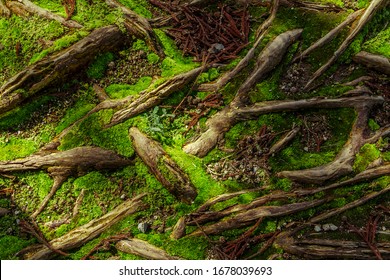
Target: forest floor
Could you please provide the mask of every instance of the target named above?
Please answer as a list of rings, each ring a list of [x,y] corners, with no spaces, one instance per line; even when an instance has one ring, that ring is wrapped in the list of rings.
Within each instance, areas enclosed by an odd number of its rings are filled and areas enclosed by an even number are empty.
[[[359,9],[366,11],[372,1],[365,0],[265,1],[201,1],[201,6],[186,6],[190,1],[122,0],[118,1],[86,0],[33,0],[33,4],[80,26],[72,28],[57,20],[44,18],[33,12],[14,12],[12,3],[27,6],[26,2],[0,0],[0,259],[50,258],[67,259],[359,259],[390,258],[390,132],[390,74],[357,61],[356,55],[365,51],[390,60],[390,7],[385,2],[373,15],[329,69],[306,88],[315,71],[326,63],[357,25],[359,17],[330,41],[297,61],[292,60]],[[33,93],[35,85],[9,91],[13,77],[68,50],[89,37],[105,45],[84,65],[65,77]],[[220,87],[216,86],[224,75],[233,71],[252,49],[262,25],[271,17],[274,8],[275,16],[245,67]],[[153,27],[145,33],[132,32],[131,18],[122,7],[131,11]],[[218,35],[200,31],[207,18],[217,23]],[[2,101],[15,93],[23,97],[15,106],[3,109]],[[121,36],[119,40],[104,41],[99,32],[113,36]],[[280,58],[280,62],[256,76],[262,65],[269,65]],[[58,187],[48,198],[53,186]]]

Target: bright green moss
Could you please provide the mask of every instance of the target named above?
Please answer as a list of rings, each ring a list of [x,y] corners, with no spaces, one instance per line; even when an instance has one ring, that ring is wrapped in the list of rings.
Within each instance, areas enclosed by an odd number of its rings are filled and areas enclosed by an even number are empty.
[[[53,179],[46,173],[42,171],[36,173],[34,173],[29,176],[26,177],[25,181],[27,184],[35,189],[38,195],[40,200],[43,200],[44,198],[49,192],[53,184]]]
[[[389,45],[390,39],[390,28],[387,28],[377,34],[378,35],[374,37],[363,44],[363,50],[376,54],[384,55],[385,56],[389,58],[390,58],[390,49]],[[390,11],[389,14],[390,16]]]
[[[147,18],[152,18],[153,16],[151,12],[147,9],[151,6],[147,0],[119,0],[119,2],[120,2],[129,8],[136,13]]]
[[[380,152],[376,146],[375,144],[365,144],[360,150],[359,154],[357,154],[354,164],[353,169],[357,172],[361,172],[365,170],[371,162],[379,158],[380,154]]]
[[[27,240],[14,236],[7,235],[5,236],[0,237],[0,259],[3,260],[17,259],[17,257],[14,257],[16,256],[14,255],[22,249],[34,243],[34,239]]]
[[[55,130],[58,135],[62,130],[63,130],[76,121],[81,118],[86,114],[93,108],[95,107],[95,104],[92,104],[86,101],[81,99],[81,100],[77,101],[75,105],[72,108],[68,109],[65,115],[57,126]]]
[[[137,83],[133,85],[121,84],[113,84],[109,85],[106,89],[106,93],[111,97],[109,98],[122,98],[131,95],[135,95],[146,89],[150,86],[152,81],[152,77],[144,76],[146,77],[141,77],[137,82]]]
[[[108,63],[114,59],[114,55],[109,52],[104,54],[100,55],[92,62],[87,70],[87,73],[88,77],[95,79],[100,79],[104,76]]]
[[[37,142],[32,139],[26,139],[12,136],[6,139],[5,137],[0,137],[0,160],[13,160],[13,159],[25,157],[32,154],[33,153],[38,150],[39,147]]]
[[[148,62],[152,64],[157,64],[159,62],[160,58],[157,54],[153,53],[151,53],[147,55]]]
[[[375,122],[375,120],[370,118],[368,122],[368,124],[369,128],[373,131],[375,131],[379,129],[380,129],[380,125]]]

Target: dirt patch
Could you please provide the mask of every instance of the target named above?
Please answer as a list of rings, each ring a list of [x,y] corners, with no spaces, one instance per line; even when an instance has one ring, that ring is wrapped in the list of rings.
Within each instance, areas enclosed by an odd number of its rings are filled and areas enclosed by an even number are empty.
[[[303,149],[307,152],[320,152],[323,143],[328,140],[332,137],[332,131],[327,116],[322,114],[308,114],[304,115],[299,115],[302,121],[301,132],[301,138]]]

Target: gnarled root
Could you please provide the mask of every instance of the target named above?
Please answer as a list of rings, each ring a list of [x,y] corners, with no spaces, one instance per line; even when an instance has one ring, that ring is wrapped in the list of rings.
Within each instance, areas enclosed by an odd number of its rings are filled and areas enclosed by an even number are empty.
[[[361,51],[353,57],[354,61],[363,65],[385,74],[390,75],[390,60],[384,56],[372,54],[364,51]]]
[[[173,195],[183,202],[191,204],[197,195],[197,193],[187,174],[184,173],[180,168],[167,154],[163,149],[160,144],[141,133],[137,128],[133,127],[129,129],[129,134],[132,140],[135,151],[147,166],[152,173],[162,184]]]
[[[25,100],[35,95],[40,91],[64,80],[69,76],[80,70],[93,60],[97,54],[117,49],[125,41],[125,36],[117,26],[107,26],[93,31],[89,35],[68,48],[56,54],[46,57],[32,65],[26,68],[10,79],[0,88],[0,114],[11,110]]]
[[[142,210],[146,209],[147,206],[141,201],[145,194],[141,194],[127,201],[126,201],[118,206],[110,212],[99,218],[92,220],[88,223],[80,227],[74,229],[62,236],[51,241],[50,242],[51,247],[57,250],[65,251],[73,249],[81,246],[100,235],[103,232],[119,221],[127,216]],[[39,246],[40,247],[34,246],[28,247],[17,254],[26,259],[46,259],[52,257],[53,251],[43,245]]]

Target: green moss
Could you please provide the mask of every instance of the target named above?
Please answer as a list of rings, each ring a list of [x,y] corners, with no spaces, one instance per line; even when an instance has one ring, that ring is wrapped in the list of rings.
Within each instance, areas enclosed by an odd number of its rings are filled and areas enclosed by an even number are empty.
[[[151,6],[147,0],[121,0],[118,2],[120,2],[129,8],[136,13],[147,18],[152,18],[153,16],[151,12],[147,8]]]
[[[153,53],[151,53],[147,55],[148,62],[152,64],[157,64],[159,62],[160,58],[157,54]]]
[[[149,49],[144,40],[138,39],[136,40],[135,41],[132,46],[132,49],[137,50],[142,50],[146,52],[150,51],[149,50]]]
[[[81,118],[85,115],[92,109],[96,106],[95,105],[90,103],[85,100],[80,100],[76,102],[76,103],[72,108],[68,109],[65,115],[61,120],[57,126],[55,130],[58,135],[62,130],[63,130],[76,121]]]
[[[165,59],[162,62],[162,77],[168,77],[173,76],[177,74],[191,70],[200,64],[198,63],[194,63],[191,57],[183,57],[181,53],[178,49],[173,40],[166,35],[162,30],[156,29],[154,31],[159,39],[163,47],[164,51],[166,55]]]
[[[370,118],[368,122],[368,124],[369,128],[373,131],[375,131],[379,129],[380,129],[380,125],[375,122],[375,120]]]
[[[34,243],[34,240],[30,239],[31,240],[27,240],[14,236],[7,235],[0,238],[0,259],[3,260],[17,259],[18,258],[14,255],[22,249]]]
[[[384,55],[385,56],[389,58],[390,58],[390,50],[389,46],[390,36],[390,28],[387,28],[382,31],[378,33],[375,37],[367,41],[363,44],[363,50],[376,54]],[[390,16],[390,11],[389,14]]]
[[[11,160],[28,156],[37,151],[39,147],[37,142],[32,139],[26,139],[12,136],[8,138],[0,137],[0,160]]]
[[[87,73],[88,77],[95,79],[100,79],[104,76],[108,63],[114,59],[114,55],[109,52],[98,56],[91,64],[87,70]]]
[[[363,145],[356,157],[353,168],[357,173],[364,171],[368,166],[371,162],[379,158],[380,154],[380,152],[376,146],[375,144],[366,144],[364,145]]]
[[[135,95],[148,88],[152,82],[152,78],[147,76],[143,77],[141,77],[137,82],[137,83],[133,85],[121,84],[113,84],[109,85],[106,89],[106,93],[111,97],[109,98],[123,98],[130,95]]]
[[[27,177],[25,181],[28,185],[33,187],[38,195],[40,200],[43,200],[44,198],[49,192],[53,184],[53,179],[46,173],[42,171],[41,172],[35,173]]]

